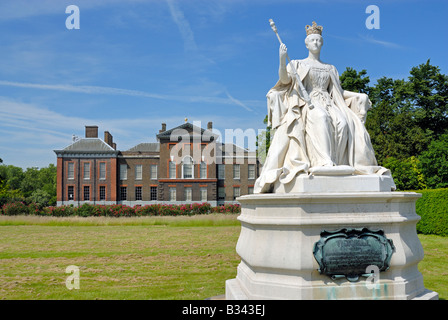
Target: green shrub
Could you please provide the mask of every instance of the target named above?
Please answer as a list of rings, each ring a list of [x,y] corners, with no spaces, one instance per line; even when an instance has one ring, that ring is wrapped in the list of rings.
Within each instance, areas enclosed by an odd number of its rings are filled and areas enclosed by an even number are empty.
[[[43,206],[37,203],[33,202],[32,202],[27,206],[28,212],[28,214],[33,215],[40,215],[41,212],[43,208]]]
[[[187,216],[214,213],[240,213],[240,205],[225,205],[216,207],[212,207],[209,203],[196,203],[175,205],[167,204],[155,204],[142,206],[138,205],[132,207],[120,204],[108,205],[97,205],[86,203],[79,207],[67,206],[66,205],[57,207],[55,206],[42,207],[41,204],[32,202],[28,206],[22,202],[14,202],[3,205],[0,209],[0,214],[5,215],[17,215],[24,214],[39,215],[61,217],[73,216],[88,217],[96,216],[115,217],[150,216]]]
[[[413,156],[406,159],[397,159],[393,157],[389,157],[385,159],[382,165],[386,168],[391,170],[394,181],[398,190],[419,190],[427,188],[424,181],[424,176],[419,168],[420,164],[418,159]]]
[[[416,204],[416,213],[421,216],[421,220],[417,224],[417,232],[424,234],[433,234],[437,235],[448,236],[448,188],[443,189],[432,189],[415,191],[422,194],[422,198],[419,199]]]
[[[155,205],[134,206],[136,216],[154,216],[158,215],[160,205],[155,204]]]
[[[227,205],[218,206],[213,208],[212,211],[214,213],[240,213],[241,211],[240,205],[236,204],[225,204]]]
[[[57,207],[51,206],[52,207],[47,207],[43,210],[41,212],[42,215],[52,216],[61,217],[71,216],[75,215],[75,208],[72,206],[61,206]]]
[[[29,212],[27,205],[23,202],[21,201],[17,201],[19,202],[13,202],[4,204],[2,207],[2,214],[5,215],[11,216],[16,215],[23,215],[23,214],[27,215]]]
[[[116,204],[118,205],[98,206],[96,207],[102,207],[105,216],[116,217],[128,217],[135,216],[135,209],[132,207],[127,206],[120,204]]]

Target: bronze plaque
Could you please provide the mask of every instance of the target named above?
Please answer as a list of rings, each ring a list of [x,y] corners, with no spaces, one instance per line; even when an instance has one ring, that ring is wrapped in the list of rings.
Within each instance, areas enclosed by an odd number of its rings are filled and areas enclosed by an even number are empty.
[[[377,266],[380,272],[388,269],[390,265],[390,260],[395,249],[392,240],[385,237],[383,230],[377,230],[373,231],[366,228],[352,229],[348,229],[344,228],[336,231],[323,231],[321,234],[321,239],[315,243],[313,253],[315,258],[319,265],[318,271],[335,279],[339,277],[345,277],[350,281],[357,281],[360,276],[366,276],[371,275],[365,270],[370,266]]]

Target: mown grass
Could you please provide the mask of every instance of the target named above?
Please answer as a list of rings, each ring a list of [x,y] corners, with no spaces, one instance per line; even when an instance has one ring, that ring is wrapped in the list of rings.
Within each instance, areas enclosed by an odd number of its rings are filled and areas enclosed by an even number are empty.
[[[0,217],[0,299],[7,299],[203,299],[224,293],[225,280],[235,277],[239,258],[235,252],[235,245],[239,235],[240,229],[236,216],[211,215],[200,217],[91,218],[9,217]],[[80,290],[67,290],[65,283],[67,276],[65,270],[68,265],[77,265],[80,271]]]
[[[180,227],[193,226],[239,226],[240,224],[236,218],[238,214],[217,214],[185,216],[165,216],[157,217],[153,216],[133,217],[123,217],[119,218],[113,217],[78,217],[80,216],[64,217],[34,216],[27,216],[23,215],[15,216],[0,216],[0,226],[38,225],[43,226],[176,226]]]
[[[236,277],[236,268],[240,260],[234,249],[240,233],[240,224],[235,215],[208,215],[185,217],[84,218],[73,217],[63,218],[18,216],[12,217],[0,217],[0,299],[82,299],[86,300],[101,299],[204,299],[225,293],[225,280]],[[448,297],[447,269],[448,261],[448,238],[420,235],[426,256],[419,266],[427,288],[438,292],[441,298]],[[68,290],[64,284],[68,275],[65,270],[68,265],[77,265],[80,271],[80,289]]]
[[[419,269],[423,275],[425,287],[428,289],[435,291],[439,293],[439,298],[444,300],[448,299],[448,237],[432,235],[424,235],[420,234],[419,237],[423,247],[425,256],[423,260],[419,263]]]

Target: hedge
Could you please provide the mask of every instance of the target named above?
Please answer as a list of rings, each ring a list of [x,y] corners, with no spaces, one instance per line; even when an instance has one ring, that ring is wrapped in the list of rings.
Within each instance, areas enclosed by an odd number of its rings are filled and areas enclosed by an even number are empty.
[[[448,236],[448,187],[443,189],[431,189],[415,191],[422,194],[422,197],[416,202],[416,212],[422,218],[417,224],[417,232],[424,234],[431,234],[444,236]]]
[[[221,206],[213,207],[208,203],[197,203],[178,205],[155,204],[142,206],[138,205],[132,207],[120,204],[114,205],[94,205],[86,203],[79,207],[67,206],[51,207],[41,207],[33,203],[27,205],[22,202],[13,202],[5,204],[1,207],[0,214],[9,216],[16,215],[29,215],[52,216],[60,217],[73,216],[89,217],[92,216],[118,217],[151,216],[186,216],[202,214],[217,213],[229,214],[230,213],[240,213],[240,206],[237,204],[232,205],[230,204]]]

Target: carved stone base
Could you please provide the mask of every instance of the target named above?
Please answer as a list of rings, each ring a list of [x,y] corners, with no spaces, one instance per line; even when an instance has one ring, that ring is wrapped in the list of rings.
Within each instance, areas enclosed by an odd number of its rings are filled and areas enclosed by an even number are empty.
[[[242,212],[238,219],[241,221],[241,232],[236,249],[241,258],[236,278],[226,281],[226,299],[395,299],[438,299],[438,294],[425,289],[422,275],[418,269],[418,264],[423,258],[423,249],[416,232],[416,224],[420,218],[415,212],[415,202],[421,196],[417,193],[393,192],[344,192],[337,193],[258,194],[243,196],[238,199],[242,206]],[[373,230],[382,230],[387,238],[392,240],[395,250],[391,257],[389,270],[378,273],[379,279],[375,284],[363,277],[354,282],[343,277],[335,279],[319,272],[319,265],[313,254],[313,246],[320,240],[322,231],[336,231],[342,228],[367,228]]]
[[[392,177],[384,175],[378,175],[374,174],[368,175],[344,175],[324,176],[316,175],[300,174],[288,184],[282,184],[277,181],[274,186],[274,193],[279,193],[283,194],[308,192],[311,193],[322,193],[331,192],[331,190],[338,190],[338,192],[389,192],[395,190],[395,185]]]

